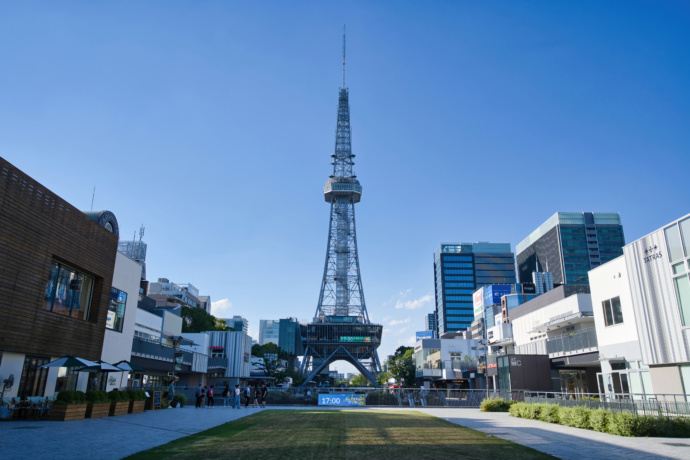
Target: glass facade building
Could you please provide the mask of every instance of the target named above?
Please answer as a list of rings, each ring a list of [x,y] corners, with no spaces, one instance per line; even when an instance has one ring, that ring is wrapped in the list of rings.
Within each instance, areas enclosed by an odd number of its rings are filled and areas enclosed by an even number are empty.
[[[532,282],[532,272],[545,271],[553,274],[553,284],[576,284],[589,285],[588,271],[622,255],[625,242],[619,213],[597,213],[585,212],[581,213],[559,212],[551,217],[525,239],[516,246],[519,282],[524,283]]]
[[[482,286],[496,284],[516,284],[515,258],[508,243],[482,243],[442,243],[434,254],[434,268],[436,311],[436,318],[439,336],[447,332],[453,332],[468,329],[474,320],[473,293]]]

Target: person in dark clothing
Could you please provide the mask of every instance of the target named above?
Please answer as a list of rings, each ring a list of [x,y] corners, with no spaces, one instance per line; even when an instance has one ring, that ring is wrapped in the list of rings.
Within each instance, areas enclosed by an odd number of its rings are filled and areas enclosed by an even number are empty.
[[[251,387],[252,386],[248,384],[245,390],[245,408],[248,408],[250,402],[252,389]]]
[[[214,408],[214,387],[212,384],[208,390],[208,398],[207,396],[208,402],[208,407],[212,409]]]
[[[267,393],[268,391],[265,383],[262,383],[262,385],[260,391],[260,402],[262,406],[262,408],[266,408],[266,403]]]
[[[202,386],[200,383],[195,392],[196,400],[196,408],[200,408],[202,405],[202,393],[203,391]]]

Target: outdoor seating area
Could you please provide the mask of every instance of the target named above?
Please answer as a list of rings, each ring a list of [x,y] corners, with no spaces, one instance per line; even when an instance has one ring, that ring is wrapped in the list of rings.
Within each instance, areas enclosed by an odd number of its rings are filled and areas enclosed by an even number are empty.
[[[3,398],[2,406],[5,409],[5,419],[47,419],[51,408],[52,398],[47,397],[33,396],[22,399],[15,397],[7,398]]]

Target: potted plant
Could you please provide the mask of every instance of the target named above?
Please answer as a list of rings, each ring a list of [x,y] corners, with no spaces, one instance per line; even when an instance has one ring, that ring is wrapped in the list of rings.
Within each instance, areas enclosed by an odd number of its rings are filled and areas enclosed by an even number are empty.
[[[50,420],[55,421],[68,421],[84,419],[87,406],[86,401],[86,396],[84,392],[78,391],[65,390],[58,393],[56,399],[52,404],[50,415]]]
[[[130,400],[129,395],[126,391],[121,391],[114,389],[108,393],[109,398],[111,402],[109,416],[123,415],[128,413]]]
[[[105,417],[109,415],[111,403],[107,393],[103,391],[86,391],[86,397],[87,405],[85,418],[96,418]]]
[[[146,393],[142,390],[129,390],[128,392],[130,400],[129,413],[139,413],[144,412],[144,408],[146,400]]]

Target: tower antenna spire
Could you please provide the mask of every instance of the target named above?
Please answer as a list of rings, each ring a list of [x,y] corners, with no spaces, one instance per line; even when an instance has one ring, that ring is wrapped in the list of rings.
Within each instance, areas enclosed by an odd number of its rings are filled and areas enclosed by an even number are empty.
[[[343,29],[343,59],[342,80],[342,88],[345,89],[345,67],[346,47],[346,29],[344,24]]]

